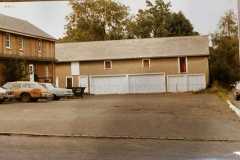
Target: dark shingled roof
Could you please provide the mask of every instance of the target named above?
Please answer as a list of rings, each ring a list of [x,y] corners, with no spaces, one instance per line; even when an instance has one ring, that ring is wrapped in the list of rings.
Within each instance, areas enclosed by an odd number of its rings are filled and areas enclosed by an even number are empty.
[[[82,61],[106,60],[109,59],[113,60],[122,59],[150,58],[174,57],[185,56],[209,56],[209,41],[208,36],[186,36],[184,37],[172,37],[160,38],[138,39],[125,40],[105,41],[84,42],[66,43],[60,43],[56,44],[56,58],[59,62]]]
[[[57,40],[56,39],[42,30],[32,24],[27,21],[12,17],[4,15],[5,14],[0,14],[0,31],[4,31],[17,34],[24,35],[26,36],[39,38],[46,39],[53,41]]]

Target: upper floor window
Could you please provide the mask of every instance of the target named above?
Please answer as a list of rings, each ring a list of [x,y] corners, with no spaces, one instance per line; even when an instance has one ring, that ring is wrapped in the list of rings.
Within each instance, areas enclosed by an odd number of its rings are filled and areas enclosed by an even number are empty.
[[[179,60],[179,69],[180,73],[186,73],[187,71],[187,58],[185,57],[180,57]]]
[[[19,45],[19,50],[23,50],[24,48],[24,38],[23,37],[19,37],[18,41]]]
[[[112,69],[112,61],[104,61],[104,67],[105,71],[107,69]]]
[[[5,40],[5,47],[7,48],[11,48],[11,34],[10,33],[6,33]]]
[[[38,52],[42,52],[42,41],[40,40],[38,40],[37,44]]]
[[[150,68],[150,59],[143,59],[142,62],[143,68],[148,69]]]

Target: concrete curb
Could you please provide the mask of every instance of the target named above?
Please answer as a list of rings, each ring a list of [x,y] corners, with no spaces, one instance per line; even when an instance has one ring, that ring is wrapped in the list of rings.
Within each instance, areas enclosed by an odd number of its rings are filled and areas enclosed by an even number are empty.
[[[120,140],[149,140],[168,141],[176,141],[195,142],[227,142],[231,143],[240,142],[240,139],[218,139],[214,138],[210,139],[196,138],[176,137],[143,137],[139,136],[135,137],[131,136],[101,136],[83,135],[71,135],[53,134],[46,134],[28,133],[6,133],[2,132],[1,131],[0,136],[13,136],[32,137],[37,137],[60,138],[73,138],[92,139],[101,139]]]
[[[234,105],[232,103],[230,100],[227,100],[227,102],[229,106],[230,109],[237,114],[237,115],[240,119],[240,109]]]

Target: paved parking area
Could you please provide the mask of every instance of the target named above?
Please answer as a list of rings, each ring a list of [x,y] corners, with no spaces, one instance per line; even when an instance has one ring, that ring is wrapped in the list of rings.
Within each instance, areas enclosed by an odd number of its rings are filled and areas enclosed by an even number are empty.
[[[161,159],[166,160],[239,160],[240,156],[234,153],[240,151],[240,143],[215,142],[196,142],[174,141],[138,140],[123,140],[101,139],[63,138],[44,138],[40,137],[36,138],[30,137],[10,137],[0,136],[0,159],[3,160],[74,160],[157,160]]]
[[[180,139],[184,138],[189,139],[214,140],[240,140],[240,123],[238,118],[233,112],[229,110],[227,104],[215,95],[211,94],[185,94],[159,95],[124,95],[102,96],[90,96],[83,99],[46,102],[32,103],[22,103],[0,104],[0,124],[1,122],[0,132],[5,133],[24,133],[62,135],[77,135],[113,137],[151,138],[170,139]]]

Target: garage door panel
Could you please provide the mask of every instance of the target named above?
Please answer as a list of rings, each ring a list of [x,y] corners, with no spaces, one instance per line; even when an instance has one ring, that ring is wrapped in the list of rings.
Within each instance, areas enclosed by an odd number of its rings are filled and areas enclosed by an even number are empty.
[[[129,92],[132,93],[157,93],[166,92],[165,77],[165,75],[158,74],[156,75],[130,75],[129,78]]]
[[[189,87],[189,91],[197,91],[202,90],[206,88],[206,80],[204,75],[189,75],[188,78]]]
[[[186,92],[188,91],[187,82],[187,76],[183,75],[179,76],[168,76],[168,92]]]
[[[168,88],[168,92],[183,92],[198,91],[206,88],[206,80],[205,75],[199,74],[200,75],[196,74],[198,75],[172,75],[168,76],[167,84]]]
[[[101,76],[97,77],[92,77],[91,80],[91,93],[94,94],[120,94],[127,93],[128,89],[127,81],[127,77],[125,76],[109,76],[103,77],[105,76]]]

